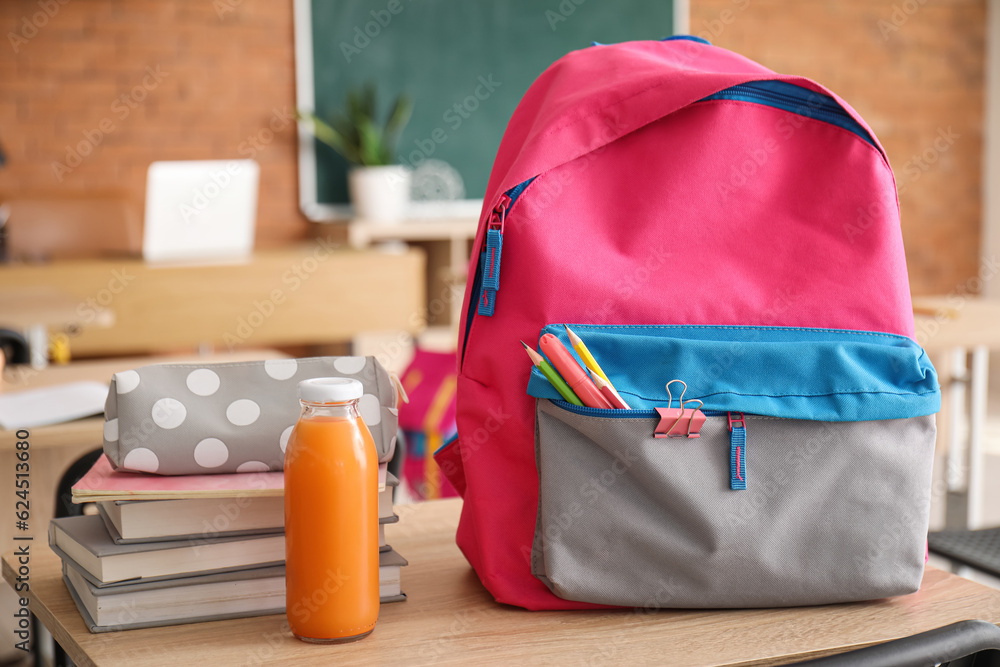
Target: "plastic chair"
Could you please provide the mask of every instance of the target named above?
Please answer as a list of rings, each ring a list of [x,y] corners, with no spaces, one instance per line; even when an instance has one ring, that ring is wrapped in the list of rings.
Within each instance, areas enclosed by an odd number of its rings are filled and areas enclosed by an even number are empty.
[[[984,572],[1000,578],[1000,527],[991,529],[935,532],[928,535],[929,552],[943,556],[955,562]]]
[[[71,500],[72,496],[72,486],[78,482],[91,468],[103,452],[101,447],[79,457],[62,476],[57,486],[55,501],[55,518],[82,515],[87,504],[73,504]],[[56,667],[64,667],[74,665],[63,649],[53,637],[52,641],[53,647],[53,662]],[[42,653],[36,645],[34,646],[35,667],[40,667],[44,662]],[[34,625],[32,635],[37,638],[41,636],[39,624],[37,618],[32,617]]]

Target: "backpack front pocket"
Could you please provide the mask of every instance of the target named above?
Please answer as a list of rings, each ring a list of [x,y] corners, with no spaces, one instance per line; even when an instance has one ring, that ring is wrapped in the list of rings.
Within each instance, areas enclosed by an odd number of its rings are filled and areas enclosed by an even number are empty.
[[[916,591],[922,578],[935,431],[936,378],[921,349],[906,340],[863,338],[861,333],[809,330],[804,344],[781,340],[790,331],[742,329],[723,342],[734,356],[719,373],[719,328],[589,327],[573,325],[633,410],[604,410],[575,406],[550,396],[534,372],[528,391],[536,396],[535,449],[540,483],[538,513],[531,560],[532,573],[563,599],[612,605],[687,608],[794,606],[880,598]],[[651,407],[669,407],[663,385],[676,377],[689,383],[689,397],[704,401],[705,420],[696,437],[654,437],[663,420]],[[622,366],[622,359],[642,359],[639,369]],[[739,374],[751,365],[756,373]],[[810,374],[807,364],[819,364]]]

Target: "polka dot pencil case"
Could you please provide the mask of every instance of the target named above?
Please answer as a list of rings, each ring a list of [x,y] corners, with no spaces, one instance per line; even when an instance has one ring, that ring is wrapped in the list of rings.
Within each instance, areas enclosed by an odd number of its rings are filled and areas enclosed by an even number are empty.
[[[282,470],[286,443],[301,408],[295,392],[299,381],[310,378],[336,376],[355,378],[363,382],[365,393],[358,403],[361,414],[372,434],[381,462],[388,461],[394,451],[397,429],[397,390],[389,372],[373,357],[325,357],[214,364],[159,364],[114,374],[105,407],[104,451],[116,470],[174,475],[274,471]]]

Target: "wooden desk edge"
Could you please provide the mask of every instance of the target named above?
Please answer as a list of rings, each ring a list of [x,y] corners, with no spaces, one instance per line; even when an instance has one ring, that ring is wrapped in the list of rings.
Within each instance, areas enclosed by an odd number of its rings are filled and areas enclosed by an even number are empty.
[[[774,665],[832,655],[889,641],[960,620],[977,617],[1000,625],[1000,592],[932,567],[927,567],[921,589],[924,598],[919,613],[914,615],[906,596],[888,601],[887,609],[895,609],[896,622],[872,632],[855,633],[848,628],[838,637],[822,637],[810,646],[799,638],[789,644],[766,642],[755,658],[746,658],[732,653],[715,658],[730,666]],[[32,583],[38,586],[28,591],[28,606],[51,631],[56,639],[79,664],[95,664],[85,653],[86,638],[105,636],[90,634],[64,588],[56,555],[48,550],[43,540],[36,539],[33,543]],[[444,500],[399,507],[399,513],[405,518],[393,540],[403,551],[415,557],[421,551],[438,542],[456,567],[461,557],[453,544],[454,527],[461,505],[460,500]],[[763,610],[759,620],[765,629],[800,628],[801,622],[772,619],[798,610]],[[857,604],[857,626],[868,626],[873,612],[879,613],[886,600]],[[803,608],[809,617],[804,623],[814,626],[842,605]],[[3,554],[2,576],[10,585],[16,582],[16,564],[13,551]],[[695,618],[660,619],[681,632],[687,623],[699,623],[700,610],[689,610],[695,612]],[[503,626],[510,609],[504,605],[490,605],[486,611]],[[424,585],[436,566],[418,559],[412,562],[414,575],[423,568]],[[726,623],[745,623],[747,615],[757,611],[733,610],[737,613]],[[475,578],[462,558],[463,568],[455,577],[471,582]],[[569,612],[580,624],[581,633],[589,623],[586,613]],[[476,596],[482,602],[492,598],[476,583]],[[56,593],[58,587],[58,596],[49,601],[51,610],[35,593],[46,599]],[[539,622],[550,612],[539,612]]]
[[[27,595],[29,610],[38,617],[59,644],[78,665],[96,665],[72,635],[74,631],[90,636],[89,631],[78,614],[73,614],[71,619],[59,618],[37,598],[30,586]],[[834,655],[883,643],[892,639],[883,640],[863,641],[835,647],[820,648],[799,653],[718,663],[725,667],[768,667],[786,664],[791,660],[798,662]],[[14,570],[16,554],[14,550],[2,553],[2,577],[13,589],[18,573]],[[979,586],[975,582],[971,582],[928,565],[927,569],[930,574],[944,574],[944,580],[957,579]],[[66,627],[67,620],[72,624],[81,626],[72,630]],[[55,554],[46,552],[44,558],[55,559]],[[41,543],[34,541],[24,543],[36,545]],[[1000,625],[1000,619],[990,621]]]

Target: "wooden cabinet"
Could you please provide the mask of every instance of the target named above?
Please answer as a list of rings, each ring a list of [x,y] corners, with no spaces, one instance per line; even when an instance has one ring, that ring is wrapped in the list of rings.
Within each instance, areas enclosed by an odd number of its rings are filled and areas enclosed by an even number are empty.
[[[75,304],[75,317],[60,326],[50,327],[50,332],[67,331],[73,355],[91,356],[133,354],[209,345],[225,349],[280,345],[317,344],[346,341],[362,331],[404,330],[415,334],[423,325],[425,308],[425,255],[417,248],[398,253],[338,248],[320,239],[294,248],[259,252],[246,262],[206,265],[150,265],[136,259],[55,262],[43,265],[11,265],[0,267],[0,295],[28,291],[56,290]],[[94,326],[100,319],[113,321],[111,326]],[[4,309],[0,307],[0,326],[3,326]]]

